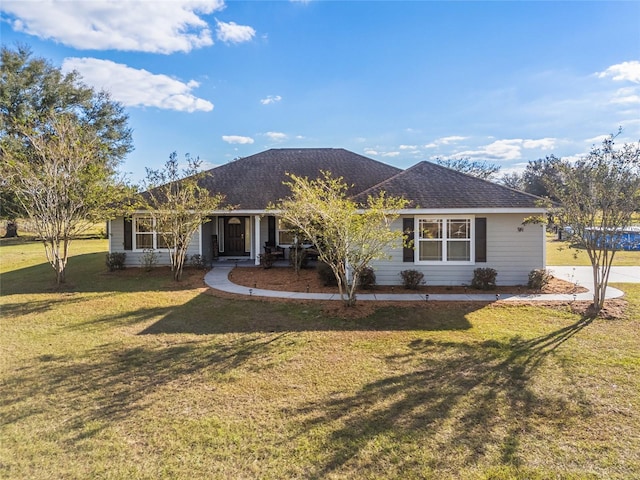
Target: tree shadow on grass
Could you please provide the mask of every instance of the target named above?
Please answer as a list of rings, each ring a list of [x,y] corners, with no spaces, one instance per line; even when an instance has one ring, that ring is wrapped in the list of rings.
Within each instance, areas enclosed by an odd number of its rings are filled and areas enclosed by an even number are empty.
[[[211,335],[235,333],[256,333],[326,331],[403,331],[408,330],[425,331],[464,330],[472,327],[468,319],[469,314],[486,306],[484,303],[474,302],[446,306],[433,304],[420,306],[404,304],[391,307],[387,306],[378,308],[373,306],[370,313],[359,318],[339,318],[326,313],[322,303],[314,302],[281,303],[247,299],[243,300],[221,298],[202,293],[180,308],[168,311],[157,321],[140,332],[145,335],[184,333],[200,335]]]
[[[45,300],[31,300],[27,302],[8,302],[2,304],[2,312],[4,316],[11,317],[23,315],[45,314],[63,305],[80,305],[86,302],[102,298],[102,299],[111,297],[107,292],[98,296],[93,296],[89,299],[71,294],[66,294],[62,295],[58,298],[54,299],[49,298]]]
[[[173,333],[214,334],[260,332],[329,330],[463,330],[471,327],[466,315],[483,307],[484,303],[470,302],[449,307],[434,303],[398,304],[392,307],[375,307],[371,313],[354,318],[338,318],[333,311],[324,311],[321,302],[272,302],[246,298],[230,298],[201,293],[185,304],[167,309],[155,308],[100,313],[89,315],[86,322],[75,323],[73,328],[81,328],[90,323],[107,326],[132,325],[154,318],[160,319],[141,333],[148,334]],[[82,293],[102,293],[106,296],[120,293],[169,292],[204,288],[203,271],[186,270],[184,282],[174,282],[166,269],[157,269],[151,272],[131,268],[121,272],[107,272],[104,263],[104,252],[74,256],[69,259],[67,282],[59,287],[55,285],[53,270],[47,263],[3,273],[0,277],[4,302],[3,310],[9,315],[42,314],[60,306],[83,302],[84,298],[73,295]],[[12,294],[59,294],[59,297],[25,302],[10,302]],[[89,301],[99,298],[92,296]]]
[[[251,369],[268,368],[271,360],[286,338],[286,333],[267,335],[244,336],[221,344],[195,341],[171,345],[156,344],[123,348],[107,344],[88,351],[83,359],[64,355],[41,355],[3,379],[3,393],[0,404],[4,413],[2,423],[9,424],[19,422],[32,415],[47,413],[56,415],[50,420],[51,425],[59,424],[60,436],[73,443],[96,434],[105,427],[149,406],[153,400],[153,392],[172,383],[196,381],[192,375],[225,375],[239,368]],[[56,402],[57,408],[51,409],[51,400]]]
[[[375,465],[393,465],[393,476],[415,469],[417,463],[436,471],[446,472],[450,464],[471,466],[490,456],[489,461],[513,468],[520,467],[520,437],[536,429],[538,423],[559,428],[573,417],[588,418],[591,412],[588,404],[575,402],[570,395],[577,392],[540,391],[531,385],[533,377],[543,361],[555,352],[560,345],[589,325],[592,320],[582,319],[576,323],[542,336],[527,340],[515,337],[503,342],[494,340],[476,343],[415,340],[408,345],[411,353],[386,357],[389,365],[403,372],[368,384],[353,395],[336,394],[322,402],[314,402],[284,412],[299,426],[294,440],[306,446],[315,439],[326,448],[323,461],[316,465],[313,477],[322,478],[333,475],[344,475],[360,468],[375,470]],[[417,444],[432,452],[426,465],[410,449]],[[390,441],[395,447],[371,454],[371,445],[380,445]],[[402,453],[405,440],[409,449],[409,453]],[[496,458],[495,446],[500,447]]]
[[[66,281],[60,285],[56,285],[54,272],[50,265],[45,262],[35,265],[2,273],[0,279],[2,296],[20,294],[47,293],[110,292],[138,292],[152,290],[180,290],[192,287],[188,282],[175,282],[172,278],[168,267],[159,267],[150,271],[140,268],[130,268],[121,271],[109,272],[105,265],[105,252],[99,253],[83,254],[70,257],[67,266]],[[193,273],[202,277],[203,271],[194,272],[188,268],[184,270],[187,277]]]

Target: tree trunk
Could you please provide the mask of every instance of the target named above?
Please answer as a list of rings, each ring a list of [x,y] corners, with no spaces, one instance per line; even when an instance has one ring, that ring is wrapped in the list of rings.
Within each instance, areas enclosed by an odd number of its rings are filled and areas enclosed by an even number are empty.
[[[600,312],[603,307],[606,296],[606,292],[608,280],[608,272],[602,271],[600,266],[596,264],[592,266],[593,270],[594,289],[593,298],[593,309],[596,314]]]
[[[6,233],[4,237],[2,238],[13,238],[18,237],[18,225],[16,221],[14,220],[7,220],[6,225]]]

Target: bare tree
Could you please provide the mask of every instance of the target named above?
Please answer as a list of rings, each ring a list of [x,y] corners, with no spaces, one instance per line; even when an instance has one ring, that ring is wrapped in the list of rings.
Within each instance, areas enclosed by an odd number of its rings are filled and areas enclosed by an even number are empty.
[[[15,150],[2,145],[3,171],[20,206],[35,223],[38,236],[42,239],[48,261],[55,271],[58,285],[65,281],[70,242],[89,226],[112,215],[119,199],[131,192],[125,183],[117,179],[109,165],[97,160],[103,144],[95,131],[80,124],[73,115],[63,114],[48,118],[45,123],[46,127],[36,128],[23,127],[19,132],[27,149]],[[29,160],[24,159],[23,151],[29,151]]]
[[[487,180],[494,178],[501,168],[499,165],[489,163],[485,161],[473,161],[467,158],[451,159],[441,159],[439,158],[435,160],[439,165],[476,177]]]
[[[516,172],[511,173],[504,173],[500,179],[499,183],[508,187],[519,190],[523,190],[524,184],[522,175]]]

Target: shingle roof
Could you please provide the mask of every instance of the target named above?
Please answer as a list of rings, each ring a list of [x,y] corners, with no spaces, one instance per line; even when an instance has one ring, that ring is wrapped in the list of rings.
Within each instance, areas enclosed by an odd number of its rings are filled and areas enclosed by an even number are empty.
[[[484,180],[429,162],[423,161],[406,170],[355,196],[356,201],[365,202],[368,195],[376,195],[381,191],[385,191],[387,195],[402,197],[410,201],[410,208],[434,208],[438,209],[457,208],[536,208],[539,197]]]
[[[354,195],[375,185],[401,172],[401,169],[388,165],[343,149],[323,148],[312,148],[308,149],[272,149],[217,167],[206,172],[208,176],[201,183],[213,193],[224,193],[227,204],[235,206],[240,209],[255,210],[262,210],[272,203],[276,203],[290,194],[289,188],[282,183],[288,179],[286,172],[313,179],[318,178],[321,170],[330,171],[334,177],[343,177],[346,183],[354,186],[349,193]]]

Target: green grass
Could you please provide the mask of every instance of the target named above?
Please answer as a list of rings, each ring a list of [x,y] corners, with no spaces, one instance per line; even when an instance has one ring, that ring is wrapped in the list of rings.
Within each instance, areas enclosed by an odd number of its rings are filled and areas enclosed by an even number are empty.
[[[570,242],[556,240],[556,236],[548,233],[547,238],[546,260],[547,265],[587,266],[591,265],[588,255],[584,249],[578,249],[571,246]],[[614,256],[614,260],[613,264],[616,266],[640,266],[640,251],[617,251]]]
[[[53,270],[43,263],[41,244],[0,246],[1,297],[0,376],[0,477],[13,479],[86,478],[132,479],[325,478],[469,478],[473,479],[640,478],[640,285],[620,285],[629,300],[626,319],[588,321],[567,308],[468,304],[439,306],[434,303],[379,308],[360,318],[340,319],[328,315],[321,304],[268,302],[255,299],[233,299],[211,295],[193,275],[177,287],[167,276],[132,271],[110,275],[104,268],[105,240],[76,241],[68,272],[69,284],[59,291],[53,285]]]

